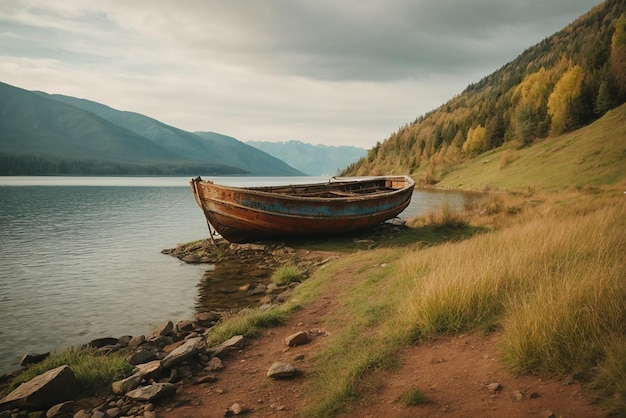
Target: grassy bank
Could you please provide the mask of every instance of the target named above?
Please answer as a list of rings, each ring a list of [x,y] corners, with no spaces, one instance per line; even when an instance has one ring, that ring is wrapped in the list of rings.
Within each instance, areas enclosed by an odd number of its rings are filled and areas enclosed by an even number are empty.
[[[409,233],[414,237],[421,231],[444,231],[447,241],[433,244],[423,241],[346,256],[301,286],[302,292],[310,286],[321,288],[334,285],[333,277],[350,272],[352,279],[336,295],[341,298],[339,310],[327,313],[327,320],[351,318],[316,360],[317,369],[311,385],[311,396],[318,401],[300,413],[304,416],[330,416],[348,405],[358,391],[361,378],[371,369],[399,367],[394,356],[401,348],[443,334],[500,331],[500,361],[513,373],[534,372],[550,377],[572,376],[599,390],[598,394],[620,413],[626,399],[625,347],[626,299],[626,205],[621,191],[594,189],[594,193],[575,191],[543,196],[499,195],[486,199],[476,208],[452,215],[447,208],[417,221]],[[468,237],[467,226],[476,224],[478,233]]]
[[[370,249],[347,248],[342,257],[327,264],[295,289],[289,302],[270,310],[250,309],[223,321],[209,332],[208,342],[215,345],[234,335],[257,336],[261,329],[285,323],[291,314],[322,296],[331,295],[334,307],[320,314],[319,321],[335,325],[335,330],[325,341],[325,348],[313,360],[315,372],[307,375],[307,408],[296,413],[305,417],[331,416],[348,409],[368,388],[362,385],[372,371],[383,369],[392,371],[402,367],[398,356],[404,348],[444,335],[497,332],[500,336],[499,357],[501,364],[513,374],[530,372],[546,378],[568,377],[582,382],[602,400],[611,412],[626,414],[626,261],[626,197],[620,188],[581,187],[557,193],[541,194],[515,194],[495,193],[457,213],[445,205],[411,222],[410,228]],[[52,368],[61,364],[85,364],[84,371],[77,374],[82,385],[94,392],[128,371],[117,358],[109,359],[110,363],[95,364],[102,359],[77,356],[71,350],[52,357],[42,368]],[[273,280],[283,283],[301,279],[298,270],[289,265],[274,274]],[[402,396],[402,402],[410,406],[428,401],[416,386]]]

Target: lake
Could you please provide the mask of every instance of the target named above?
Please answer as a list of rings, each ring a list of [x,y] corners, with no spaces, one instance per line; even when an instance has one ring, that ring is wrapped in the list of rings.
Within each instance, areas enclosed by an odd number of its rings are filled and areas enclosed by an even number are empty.
[[[198,297],[198,285],[210,265],[187,265],[173,257],[161,254],[161,250],[181,243],[207,238],[208,231],[204,216],[196,205],[186,177],[0,177],[0,374],[16,369],[23,354],[47,352],[85,343],[97,337],[147,334],[155,326],[167,320],[192,319]],[[477,195],[458,192],[416,189],[410,205],[401,216],[407,219],[425,212],[447,201],[452,207],[460,207]],[[243,186],[306,183],[314,181],[327,181],[327,177],[290,177],[282,178],[224,177],[213,179],[218,183]]]

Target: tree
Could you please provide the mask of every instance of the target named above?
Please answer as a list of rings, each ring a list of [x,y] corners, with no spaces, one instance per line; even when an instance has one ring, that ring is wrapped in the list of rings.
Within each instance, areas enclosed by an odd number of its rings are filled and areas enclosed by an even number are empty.
[[[602,116],[605,113],[612,108],[612,104],[611,89],[609,88],[609,84],[607,80],[602,80],[598,90],[597,96],[595,102],[595,106],[594,111],[598,116]]]
[[[610,70],[615,80],[618,96],[620,103],[626,100],[626,15],[622,14],[619,19],[616,20],[615,27],[611,42],[611,53],[609,61]]]
[[[479,153],[488,149],[487,136],[487,132],[485,128],[479,125],[477,127],[469,130],[468,133],[467,138],[462,147],[463,151],[469,154]]]
[[[578,127],[582,111],[581,95],[583,82],[585,74],[581,67],[577,65],[571,68],[565,73],[556,84],[548,100],[548,113],[551,117],[550,135],[556,136]]]
[[[540,70],[525,77],[523,81],[517,86],[513,94],[512,101],[514,108],[511,121],[517,137],[519,138],[523,145],[527,145],[537,137],[541,137],[545,135],[545,122],[548,118],[547,109],[547,103],[552,84],[552,72],[546,70],[542,67]]]

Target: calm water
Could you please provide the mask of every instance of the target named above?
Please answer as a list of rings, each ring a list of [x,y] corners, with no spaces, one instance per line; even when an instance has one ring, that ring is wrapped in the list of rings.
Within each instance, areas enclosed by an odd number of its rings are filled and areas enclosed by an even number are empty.
[[[187,265],[174,258],[160,253],[162,249],[173,247],[180,243],[206,238],[208,234],[206,223],[194,200],[188,185],[189,177],[86,178],[78,177],[0,177],[0,374],[18,368],[21,357],[24,353],[52,351],[87,342],[96,337],[146,334],[153,327],[166,320],[191,319],[198,300],[198,286],[209,266]],[[415,191],[411,205],[402,216],[408,219],[446,201],[454,207],[461,206],[473,196],[454,192],[428,191]],[[238,185],[291,184],[321,180],[326,178],[242,178],[216,178],[219,183]]]

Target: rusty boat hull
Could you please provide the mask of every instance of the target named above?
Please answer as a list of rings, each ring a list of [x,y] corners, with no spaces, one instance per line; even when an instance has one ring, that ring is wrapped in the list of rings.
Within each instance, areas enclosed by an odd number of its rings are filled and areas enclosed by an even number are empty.
[[[210,226],[226,240],[237,243],[260,241],[288,237],[301,237],[337,234],[366,229],[398,216],[409,204],[413,193],[414,181],[408,176],[381,176],[364,178],[334,178],[324,183],[258,187],[235,187],[216,184],[198,177],[191,180],[190,185],[197,203],[202,210]]]

